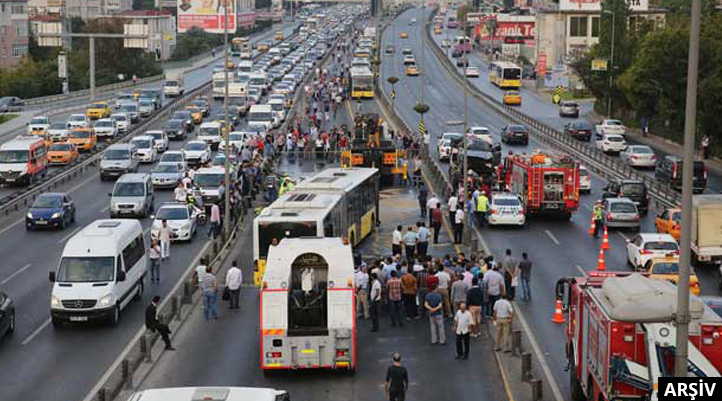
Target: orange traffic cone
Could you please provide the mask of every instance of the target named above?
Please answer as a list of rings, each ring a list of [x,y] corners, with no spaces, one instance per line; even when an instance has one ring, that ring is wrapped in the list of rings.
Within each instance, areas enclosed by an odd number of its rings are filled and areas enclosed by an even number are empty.
[[[595,221],[593,216],[592,215],[589,231],[589,235],[592,236],[594,235],[595,229]]]
[[[565,323],[565,319],[562,312],[562,307],[561,300],[557,299],[556,301],[554,317],[553,316],[552,322],[560,324]]]
[[[605,224],[604,228],[603,241],[601,249],[605,250],[605,251],[610,249],[609,239],[608,234],[607,226]]]
[[[598,262],[597,270],[599,271],[603,271],[607,269],[606,268],[604,256],[604,250],[603,246],[602,246],[599,251]]]

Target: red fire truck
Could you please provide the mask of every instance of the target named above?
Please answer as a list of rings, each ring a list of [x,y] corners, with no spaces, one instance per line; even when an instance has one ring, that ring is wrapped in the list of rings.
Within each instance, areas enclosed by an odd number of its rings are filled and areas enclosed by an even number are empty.
[[[507,188],[513,193],[519,195],[524,203],[526,214],[531,215],[545,213],[559,214],[569,219],[573,212],[577,210],[579,203],[579,164],[568,155],[542,153],[538,152],[533,154],[519,154],[507,156],[504,163],[504,180]]]
[[[665,280],[651,279],[639,274],[606,272],[593,272],[587,277],[572,277],[559,279],[556,289],[557,299],[561,300],[566,322],[567,353],[571,392],[573,400],[589,400],[602,401],[638,399],[656,401],[659,377],[671,376],[673,371],[676,330],[671,322],[676,311],[677,290],[675,285]],[[689,346],[688,373],[690,377],[719,377],[722,370],[722,319],[696,297],[691,297],[690,308],[692,318],[689,328]]]

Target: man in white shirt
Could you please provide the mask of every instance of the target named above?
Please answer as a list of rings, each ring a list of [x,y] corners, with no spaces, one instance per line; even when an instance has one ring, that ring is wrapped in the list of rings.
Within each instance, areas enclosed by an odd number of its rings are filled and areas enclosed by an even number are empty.
[[[449,285],[451,281],[450,275],[442,269],[435,274],[439,281],[438,288],[440,294],[441,294],[443,301],[444,316],[448,318],[452,317],[449,289]]]
[[[239,309],[239,299],[240,291],[242,283],[242,272],[237,266],[237,262],[234,260],[226,275],[226,286],[228,287],[230,295],[229,304],[230,302],[230,309]]]
[[[392,234],[392,255],[394,256],[402,253],[402,243],[403,239],[402,230],[402,226],[399,224]]]
[[[484,274],[483,279],[484,286],[486,289],[488,297],[487,308],[487,315],[491,316],[495,304],[505,290],[504,278],[498,270],[498,266],[494,263],[491,270]]]
[[[371,276],[372,283],[371,292],[371,300],[370,313],[372,321],[372,328],[371,332],[378,332],[379,328],[379,310],[381,298],[381,284],[374,273]]]
[[[456,336],[456,360],[465,360],[469,358],[470,336],[470,327],[474,324],[473,317],[469,310],[467,309],[465,301],[459,305],[459,309],[454,318],[454,329]]]
[[[452,228],[455,228],[455,217],[458,206],[458,199],[456,195],[457,194],[452,194],[447,203],[449,210],[449,220],[452,225]]]
[[[368,291],[369,277],[366,266],[361,266],[361,268],[355,272],[354,281],[355,281],[356,301],[356,312],[359,318],[369,319],[370,315],[369,312]]]
[[[503,349],[503,353],[511,352],[510,331],[514,313],[513,307],[510,302],[506,299],[506,295],[502,294],[500,299],[495,304],[493,308],[494,312],[493,316],[493,320],[496,327],[496,346],[495,351],[499,351]]]
[[[177,185],[174,191],[174,198],[176,202],[178,202],[185,203],[187,199],[187,192],[183,183],[182,182]]]
[[[454,229],[455,243],[458,244],[462,243],[463,239],[463,231],[464,227],[465,215],[463,208],[458,208],[455,213],[454,218]]]
[[[428,200],[426,204],[427,210],[427,214],[429,217],[429,227],[433,226],[431,218],[431,211],[436,208],[437,203],[439,203],[439,201],[435,194],[432,194],[430,198]]]
[[[159,231],[159,238],[161,250],[161,260],[165,261],[165,260],[169,258],[170,252],[171,232],[171,228],[167,225],[167,220],[163,219]]]

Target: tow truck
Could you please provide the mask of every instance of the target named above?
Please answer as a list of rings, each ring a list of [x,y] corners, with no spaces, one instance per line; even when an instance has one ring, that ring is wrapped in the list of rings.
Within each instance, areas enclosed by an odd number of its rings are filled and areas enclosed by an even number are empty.
[[[503,170],[504,183],[508,190],[520,196],[524,203],[527,215],[535,215],[547,213],[560,215],[568,219],[579,207],[580,168],[579,163],[567,155],[537,152],[532,154],[513,154],[506,157]]]
[[[676,328],[673,322],[677,301],[677,287],[666,280],[651,279],[634,272],[592,272],[586,277],[568,277],[560,279],[556,286],[556,296],[561,305],[565,322],[566,350],[572,399],[605,401],[620,400],[645,400],[654,401],[658,399],[659,378],[672,376],[676,336]],[[722,319],[698,298],[692,296],[690,302],[688,377],[719,377],[722,369]]]
[[[401,174],[405,180],[407,176],[406,151],[402,149],[396,149],[391,139],[385,138],[385,122],[376,113],[368,113],[360,116],[356,116],[353,136],[351,142],[351,150],[345,150],[341,152],[341,164],[350,167],[372,167],[380,169],[382,183],[389,184],[392,180],[394,174]]]

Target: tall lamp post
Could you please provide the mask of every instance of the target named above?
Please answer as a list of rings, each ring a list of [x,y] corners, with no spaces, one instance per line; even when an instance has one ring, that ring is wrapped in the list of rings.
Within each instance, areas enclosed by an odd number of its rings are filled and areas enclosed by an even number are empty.
[[[228,66],[229,62],[228,35],[228,3],[233,0],[225,0],[224,13],[224,38],[225,66],[224,64],[225,76],[224,109],[225,113],[225,133],[222,139],[225,143],[224,153],[225,157],[224,164],[224,203],[225,217],[223,221],[223,231],[227,236],[230,232],[230,219],[231,221],[230,198],[231,194],[230,187],[230,151],[229,134],[230,130],[229,111],[229,70]]]
[[[676,345],[674,377],[687,377],[688,355],[689,324],[691,319],[689,308],[689,288],[691,257],[691,235],[692,213],[694,149],[695,139],[698,69],[699,53],[701,0],[692,0],[687,79],[684,136],[683,171],[681,239],[680,268],[679,281],[677,289],[677,312],[675,316],[676,328]]]
[[[610,10],[603,10],[603,14],[611,14],[612,18],[611,39],[610,61],[609,70],[609,90],[607,110],[607,115],[610,119],[612,116],[612,90],[614,67],[614,58],[615,36],[615,12]]]

